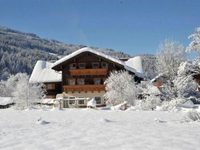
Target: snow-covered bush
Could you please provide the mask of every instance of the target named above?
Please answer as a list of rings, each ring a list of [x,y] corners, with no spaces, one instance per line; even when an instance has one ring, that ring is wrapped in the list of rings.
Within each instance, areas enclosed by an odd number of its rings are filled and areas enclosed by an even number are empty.
[[[200,121],[200,113],[195,110],[190,110],[192,111],[188,111],[185,116],[185,120],[188,121]]]
[[[161,105],[161,93],[159,89],[150,82],[148,81],[142,81],[140,85],[139,83],[138,89],[139,87],[139,91],[141,98],[141,100],[137,101],[137,103],[135,104],[137,104],[136,108],[138,109],[145,110],[154,110],[156,107]]]
[[[142,100],[141,102],[141,106],[142,110],[155,110],[157,106],[160,106],[161,105],[161,101],[159,96],[151,95],[149,96],[147,96],[146,99]]]
[[[157,55],[157,66],[158,74],[163,73],[168,76],[169,80],[173,80],[177,74],[177,71],[180,64],[182,62],[185,60],[185,50],[183,46],[175,42],[169,41],[165,41],[160,47],[159,51]]]
[[[162,108],[161,109],[165,111],[169,111],[174,110],[177,106],[186,102],[187,100],[188,102],[188,99],[182,98],[175,98],[169,101],[163,101],[162,104]]]
[[[153,85],[151,81],[141,81],[141,83],[137,86],[138,88],[138,90],[140,94],[145,95],[143,96],[144,98],[146,94],[146,96],[149,95],[160,95],[161,93],[159,89],[155,86]]]
[[[129,103],[131,105],[135,105],[135,101],[137,94],[137,89],[135,84],[134,77],[127,72],[125,71],[113,71],[108,78],[104,83],[106,85],[106,89],[105,98],[109,101],[107,102],[113,104],[111,105],[116,105],[124,102],[125,101]]]

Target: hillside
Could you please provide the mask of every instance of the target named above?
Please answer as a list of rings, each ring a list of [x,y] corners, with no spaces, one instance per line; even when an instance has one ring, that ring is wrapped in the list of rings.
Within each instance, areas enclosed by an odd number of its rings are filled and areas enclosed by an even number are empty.
[[[5,79],[11,74],[15,74],[19,72],[25,72],[29,74],[31,74],[33,68],[37,60],[43,60],[54,61],[61,57],[71,53],[81,48],[86,47],[83,45],[79,45],[67,44],[54,40],[52,40],[41,38],[35,34],[30,33],[26,33],[3,27],[0,26],[0,80]],[[125,58],[130,57],[129,55],[125,54],[122,52],[118,52],[111,49],[106,49],[94,48],[93,46],[93,48],[118,58]]]

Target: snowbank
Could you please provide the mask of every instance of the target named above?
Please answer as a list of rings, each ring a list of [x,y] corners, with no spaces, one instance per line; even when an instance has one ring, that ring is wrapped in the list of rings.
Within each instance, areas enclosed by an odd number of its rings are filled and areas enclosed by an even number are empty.
[[[12,104],[14,102],[12,98],[10,97],[0,97],[0,105],[4,106],[10,104]]]
[[[55,103],[55,99],[46,98],[42,100],[42,104],[54,104]]]
[[[127,108],[127,102],[126,101],[122,103],[115,106],[112,106],[111,109],[114,110],[126,110]]]

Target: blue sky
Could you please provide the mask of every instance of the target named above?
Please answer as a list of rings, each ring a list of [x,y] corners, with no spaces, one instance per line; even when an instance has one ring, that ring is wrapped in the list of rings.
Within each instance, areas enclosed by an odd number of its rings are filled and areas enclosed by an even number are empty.
[[[200,26],[200,0],[0,0],[0,25],[27,32],[35,33],[44,38],[54,39],[71,44],[79,44],[104,48],[110,48],[123,51],[129,54],[134,55],[148,53],[155,54],[161,42],[162,42],[166,39],[178,41],[185,46],[189,43],[188,36],[194,31],[197,26]]]

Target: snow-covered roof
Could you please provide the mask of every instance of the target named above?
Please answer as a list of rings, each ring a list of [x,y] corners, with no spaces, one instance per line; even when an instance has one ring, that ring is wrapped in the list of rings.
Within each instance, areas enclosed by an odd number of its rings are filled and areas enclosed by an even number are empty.
[[[127,64],[122,61],[118,59],[111,56],[107,55],[103,53],[92,49],[88,47],[83,47],[85,48],[82,48],[66,56],[55,62],[52,66],[52,68],[56,67],[56,66],[61,64],[66,61],[84,52],[89,52],[95,54],[111,61],[121,65],[124,66],[125,69],[129,71],[134,72],[137,76],[142,77],[142,74],[141,73],[136,71],[135,69],[130,66],[126,65]]]
[[[143,74],[142,59],[140,56],[136,56],[136,57],[131,58],[126,61],[125,64],[130,67],[133,68],[139,73]]]
[[[159,79],[163,80],[165,77],[166,79],[166,77],[165,73],[161,73],[159,74],[151,80],[152,83]]]
[[[10,97],[0,97],[0,105],[4,105],[2,106],[6,105],[11,104],[14,102],[12,98]]]
[[[53,63],[48,62],[39,60],[36,64],[32,72],[31,76],[29,80],[30,83],[40,83],[57,82],[61,82],[62,77],[61,72],[56,72],[55,70],[51,69]]]

